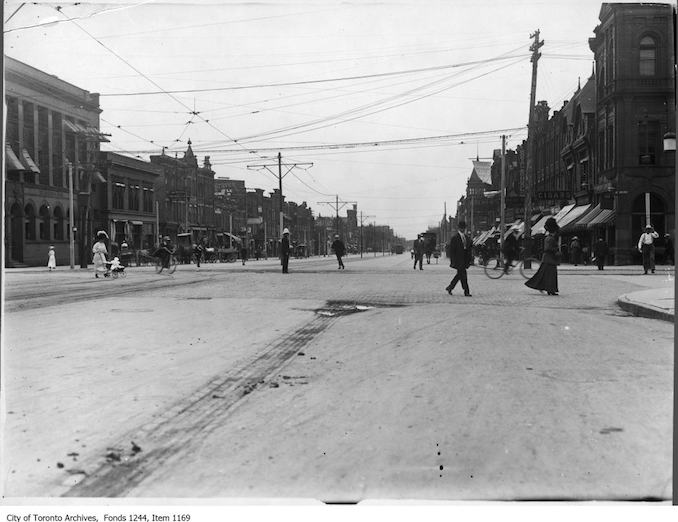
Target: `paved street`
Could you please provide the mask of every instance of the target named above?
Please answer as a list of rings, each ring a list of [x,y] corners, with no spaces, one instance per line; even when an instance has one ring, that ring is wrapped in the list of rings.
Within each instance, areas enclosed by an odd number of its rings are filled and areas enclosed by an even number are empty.
[[[631,316],[617,305],[618,296],[651,288],[673,288],[673,272],[644,277],[627,268],[560,270],[560,296],[550,297],[526,288],[519,273],[491,281],[475,266],[468,271],[472,298],[463,297],[460,287],[451,297],[444,290],[454,272],[442,261],[414,271],[409,255],[348,257],[345,271],[338,271],[333,257],[290,261],[290,275],[282,275],[276,259],[240,263],[180,266],[173,276],[156,275],[151,267],[129,268],[126,279],[98,281],[90,271],[60,267],[56,274],[41,270],[6,271],[3,379],[6,414],[2,465],[5,497],[112,496],[145,497],[306,497],[337,501],[382,498],[449,499],[590,499],[671,498],[673,326],[670,322]]]

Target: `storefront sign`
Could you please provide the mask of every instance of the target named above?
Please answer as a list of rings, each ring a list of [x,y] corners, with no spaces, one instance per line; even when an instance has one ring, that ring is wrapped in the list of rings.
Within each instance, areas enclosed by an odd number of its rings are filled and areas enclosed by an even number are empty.
[[[568,191],[541,191],[536,193],[537,199],[542,200],[569,200],[572,194]]]

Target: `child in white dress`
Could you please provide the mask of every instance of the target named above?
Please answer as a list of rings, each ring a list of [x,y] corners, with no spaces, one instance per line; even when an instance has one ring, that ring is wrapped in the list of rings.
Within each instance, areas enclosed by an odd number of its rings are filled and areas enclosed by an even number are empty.
[[[48,257],[48,264],[47,266],[49,271],[56,270],[56,262],[55,251],[53,246],[49,246]]]

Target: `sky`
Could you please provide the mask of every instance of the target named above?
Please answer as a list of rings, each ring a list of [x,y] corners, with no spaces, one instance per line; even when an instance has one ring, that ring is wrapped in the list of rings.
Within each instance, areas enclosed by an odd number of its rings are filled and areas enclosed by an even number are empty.
[[[364,224],[390,225],[397,235],[410,239],[441,221],[445,211],[453,217],[476,158],[490,160],[505,133],[509,150],[526,139],[530,95],[532,34],[538,29],[544,44],[538,66],[536,101],[545,100],[556,111],[593,72],[593,55],[587,43],[599,21],[600,0],[543,0],[263,1],[147,1],[4,3],[5,54],[91,92],[100,92],[101,130],[112,136],[101,148],[146,160],[166,147],[166,153],[182,156],[190,141],[200,163],[209,155],[216,176],[244,180],[248,189],[271,191],[278,186],[278,177],[257,165],[276,165],[279,151],[283,157],[283,194],[288,201],[306,202],[317,216],[334,215],[337,197],[342,217],[354,202]]]

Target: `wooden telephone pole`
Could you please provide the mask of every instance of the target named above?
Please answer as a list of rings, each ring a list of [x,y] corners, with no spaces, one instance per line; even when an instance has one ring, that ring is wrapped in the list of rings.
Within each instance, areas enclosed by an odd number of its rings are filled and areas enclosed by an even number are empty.
[[[338,195],[335,196],[335,201],[330,201],[318,202],[318,204],[325,204],[329,205],[334,208],[335,212],[335,234],[340,234],[340,229],[339,225],[340,221],[339,214],[339,210],[343,208],[346,204],[357,204],[357,201],[340,201]]]
[[[277,156],[277,163],[271,164],[248,165],[246,168],[256,170],[266,170],[278,178],[279,190],[279,238],[282,238],[282,232],[284,227],[283,210],[283,202],[282,179],[294,169],[298,167],[303,168],[309,168],[313,166],[313,163],[301,163],[283,164],[280,151]],[[271,167],[277,167],[277,174],[271,170]],[[283,165],[287,170],[284,175],[282,171]]]
[[[529,112],[527,146],[526,173],[525,214],[524,222],[525,226],[524,233],[527,255],[531,255],[531,226],[532,204],[532,198],[534,174],[535,139],[534,132],[535,116],[534,112],[536,95],[537,75],[537,65],[541,54],[538,50],[544,45],[544,41],[539,41],[540,31],[537,30],[529,37],[535,39],[530,48],[532,54],[531,58],[532,66],[532,73]]]

